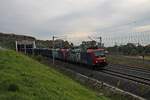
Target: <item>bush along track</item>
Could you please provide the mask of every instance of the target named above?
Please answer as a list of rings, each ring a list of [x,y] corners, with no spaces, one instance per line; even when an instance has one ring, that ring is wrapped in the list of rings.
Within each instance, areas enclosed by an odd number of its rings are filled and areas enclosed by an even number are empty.
[[[51,68],[48,67],[32,59],[21,54],[16,53],[13,51],[0,51],[0,100],[109,100],[108,98],[102,95],[98,95],[98,94],[92,91],[77,83],[71,79],[64,75]]]

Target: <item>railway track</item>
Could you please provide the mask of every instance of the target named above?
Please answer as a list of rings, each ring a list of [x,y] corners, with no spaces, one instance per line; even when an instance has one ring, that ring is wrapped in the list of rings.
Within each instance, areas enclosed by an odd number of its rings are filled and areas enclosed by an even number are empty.
[[[135,68],[133,68],[129,69],[131,68],[121,67],[115,67],[111,65],[109,66],[108,66],[102,70],[96,71],[97,70],[92,71],[94,70],[88,68],[89,71],[93,72],[89,75],[92,76],[98,76],[93,74],[100,73],[102,74],[103,73],[107,74],[111,76],[117,77],[128,80],[132,81],[136,83],[139,83],[145,85],[150,86],[150,74],[149,72],[144,70],[144,71],[140,69],[139,71],[137,67],[137,69]],[[73,70],[78,71],[78,72],[86,75],[87,73],[84,73],[84,70],[88,70],[86,69],[84,68],[86,67],[81,65],[77,66],[73,64],[70,65],[73,65],[74,67],[69,66],[66,68],[69,68]],[[89,73],[91,72],[87,72]],[[80,68],[81,67],[83,68]]]
[[[142,72],[147,73],[149,73],[150,76],[150,69],[143,68],[130,66],[117,64],[109,64],[109,67],[118,68],[124,68],[128,69]]]
[[[106,69],[101,72],[105,73],[115,76],[126,79],[134,81],[145,85],[149,85],[150,87],[150,79],[145,78],[133,75],[129,74],[125,73],[127,74],[116,71],[108,70]]]
[[[142,74],[142,76],[136,76],[135,72],[131,74],[131,71],[130,73],[126,73],[126,71],[123,72],[119,71],[123,69],[116,70],[118,69],[116,68],[117,69],[112,69],[112,68],[108,66],[102,70],[94,70],[87,68],[87,66],[73,64],[67,63],[60,61],[56,60],[58,61],[55,61],[55,64],[58,66],[63,67],[69,69],[86,76],[89,77],[90,77],[95,79],[106,83],[119,88],[123,90],[134,94],[142,97],[148,99],[150,99],[150,81],[148,77],[148,75],[145,79]],[[141,86],[143,90],[141,92]],[[144,73],[143,71],[142,73]],[[118,84],[119,82],[119,86]]]
[[[150,72],[143,70],[140,69],[140,70],[137,68],[133,68],[129,69],[131,68],[121,67],[115,67],[115,64],[113,68],[113,66],[110,66],[103,69],[105,70],[102,70],[102,72],[113,75],[119,77],[134,81],[140,83],[147,85],[149,85],[150,87]]]

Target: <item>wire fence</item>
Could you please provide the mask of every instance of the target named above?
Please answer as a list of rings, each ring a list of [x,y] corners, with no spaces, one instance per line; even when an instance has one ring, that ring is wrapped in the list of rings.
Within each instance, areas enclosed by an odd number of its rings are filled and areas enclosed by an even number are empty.
[[[137,44],[146,45],[150,44],[150,32],[142,32],[138,33],[136,32],[134,33],[127,33],[127,35],[125,34],[123,34],[115,36],[116,35],[112,36],[106,36],[102,37],[103,42],[105,45],[106,46],[120,45],[124,45],[128,43],[132,43]]]

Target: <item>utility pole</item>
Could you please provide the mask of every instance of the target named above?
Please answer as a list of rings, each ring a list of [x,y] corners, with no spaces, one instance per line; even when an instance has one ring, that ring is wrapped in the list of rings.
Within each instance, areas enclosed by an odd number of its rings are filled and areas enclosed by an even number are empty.
[[[55,43],[54,39],[55,37],[53,35],[53,51],[52,49],[53,53],[52,51],[53,59],[53,65],[54,63],[54,58],[55,60],[54,55],[54,45],[55,45],[54,41]]]
[[[99,39],[98,47],[102,47],[102,37],[100,36],[101,37],[96,37],[96,39]],[[87,37],[93,41],[96,41],[94,40],[89,36]]]
[[[18,41],[16,41],[16,52],[18,52]]]
[[[100,40],[99,41],[98,46],[101,47],[102,47],[102,37],[101,36],[96,38]]]
[[[58,38],[54,36],[52,37],[53,43],[53,48],[52,53],[53,59],[53,63],[54,65],[55,55],[54,53],[55,49],[54,51],[55,47],[55,38]]]
[[[100,47],[102,47],[102,37],[101,36],[99,37],[100,41]]]

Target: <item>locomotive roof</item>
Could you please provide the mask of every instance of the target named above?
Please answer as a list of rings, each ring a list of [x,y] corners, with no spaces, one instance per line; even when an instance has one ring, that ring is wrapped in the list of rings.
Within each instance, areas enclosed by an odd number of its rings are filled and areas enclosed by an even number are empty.
[[[97,49],[88,49],[87,52],[91,52],[95,51],[104,50],[103,48],[99,48]]]

